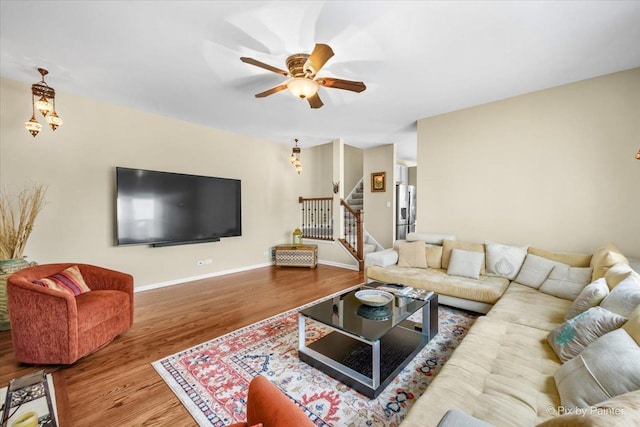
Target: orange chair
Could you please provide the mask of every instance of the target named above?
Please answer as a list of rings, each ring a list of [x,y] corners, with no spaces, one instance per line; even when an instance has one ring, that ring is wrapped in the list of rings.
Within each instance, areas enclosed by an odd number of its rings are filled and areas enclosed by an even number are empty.
[[[87,355],[107,345],[117,336],[130,328],[133,323],[133,277],[127,274],[91,265],[66,263],[62,264],[47,264],[26,268],[9,276],[7,283],[8,303],[14,354],[17,361],[32,364],[70,364]],[[33,282],[58,273],[77,264],[84,281],[91,291],[77,295],[37,285]]]
[[[302,409],[298,406],[284,394],[266,378],[262,376],[254,377],[249,385],[247,401],[247,422],[234,423],[228,427],[248,427],[262,424],[263,427],[314,427],[315,425],[305,414]]]

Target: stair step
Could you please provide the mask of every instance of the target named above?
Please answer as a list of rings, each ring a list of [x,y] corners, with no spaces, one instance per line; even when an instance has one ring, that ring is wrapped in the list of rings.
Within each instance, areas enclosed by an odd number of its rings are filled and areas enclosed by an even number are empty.
[[[370,244],[365,244],[367,243],[363,244],[363,249],[364,255],[369,254],[367,253],[375,252],[376,250],[376,245]]]
[[[359,192],[358,192],[351,194],[350,200],[356,200],[354,199],[362,200],[363,198],[363,193]]]

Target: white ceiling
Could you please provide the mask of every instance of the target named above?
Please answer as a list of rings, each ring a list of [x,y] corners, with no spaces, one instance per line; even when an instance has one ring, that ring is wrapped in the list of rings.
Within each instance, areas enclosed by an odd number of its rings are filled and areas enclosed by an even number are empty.
[[[347,144],[363,148],[396,142],[399,159],[416,160],[416,120],[516,95],[640,66],[640,1],[466,1],[462,2],[340,1],[277,2],[267,1],[0,1],[0,75],[31,84],[40,79],[35,67],[49,68],[48,83],[57,90],[286,144],[299,137],[302,147],[325,143],[341,136]],[[318,75],[365,81],[367,90],[359,94],[335,89],[319,88],[325,106],[311,111],[306,101],[296,99],[286,91],[258,100],[253,95],[279,84],[286,78],[239,61],[245,55],[284,69],[288,54],[311,51],[316,42],[329,44],[335,53]],[[59,96],[58,111],[64,120],[64,99]]]

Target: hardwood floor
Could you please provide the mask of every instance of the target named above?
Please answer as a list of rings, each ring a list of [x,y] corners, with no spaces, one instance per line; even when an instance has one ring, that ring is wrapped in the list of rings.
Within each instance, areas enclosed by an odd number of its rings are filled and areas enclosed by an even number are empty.
[[[320,265],[314,269],[268,267],[139,293],[135,294],[135,319],[133,327],[104,348],[69,366],[46,366],[47,373],[60,368],[57,374],[56,390],[68,404],[63,404],[61,427],[110,426],[192,426],[196,424],[180,402],[152,367],[151,362],[263,319],[363,282],[363,273],[324,265]],[[5,385],[12,378],[38,370],[44,367],[18,364],[13,358],[10,331],[0,332],[0,384]]]

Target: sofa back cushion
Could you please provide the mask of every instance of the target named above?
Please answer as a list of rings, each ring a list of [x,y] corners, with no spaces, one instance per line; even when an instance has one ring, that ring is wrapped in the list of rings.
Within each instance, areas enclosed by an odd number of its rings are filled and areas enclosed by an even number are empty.
[[[480,252],[484,254],[485,250],[483,243],[475,243],[444,239],[443,243],[442,266],[443,269],[448,269],[452,251],[454,249],[460,249],[468,251]],[[484,264],[481,269],[481,274],[484,274],[485,271]]]
[[[442,261],[443,247],[438,245],[426,244],[425,249],[427,265],[429,268],[440,269],[442,268]]]
[[[616,286],[622,281],[632,274],[633,270],[630,266],[622,262],[615,264],[609,268],[607,270],[604,277],[609,288],[612,289]]]
[[[437,245],[442,246],[444,240],[456,240],[456,236],[451,234],[437,233],[423,233],[411,232],[406,235],[406,241],[422,241],[427,244]]]
[[[592,281],[604,276],[609,268],[618,263],[623,263],[628,265],[629,261],[613,243],[610,243],[599,248],[595,251],[591,260],[590,265],[593,269]]]
[[[636,342],[640,347],[640,305],[638,305],[632,312],[629,317],[626,323],[622,327]]]
[[[554,267],[564,265],[560,263],[546,258],[531,254],[528,254],[515,280],[516,282],[538,290],[540,287],[548,277]]]
[[[590,267],[590,264],[592,256],[589,254],[576,253],[558,252],[554,252],[534,247],[529,247],[527,253],[538,256],[574,267]]]
[[[575,300],[582,290],[590,281],[592,273],[591,268],[587,268],[571,267],[567,265],[555,265],[548,277],[540,287],[540,291],[561,298],[571,300]]]

